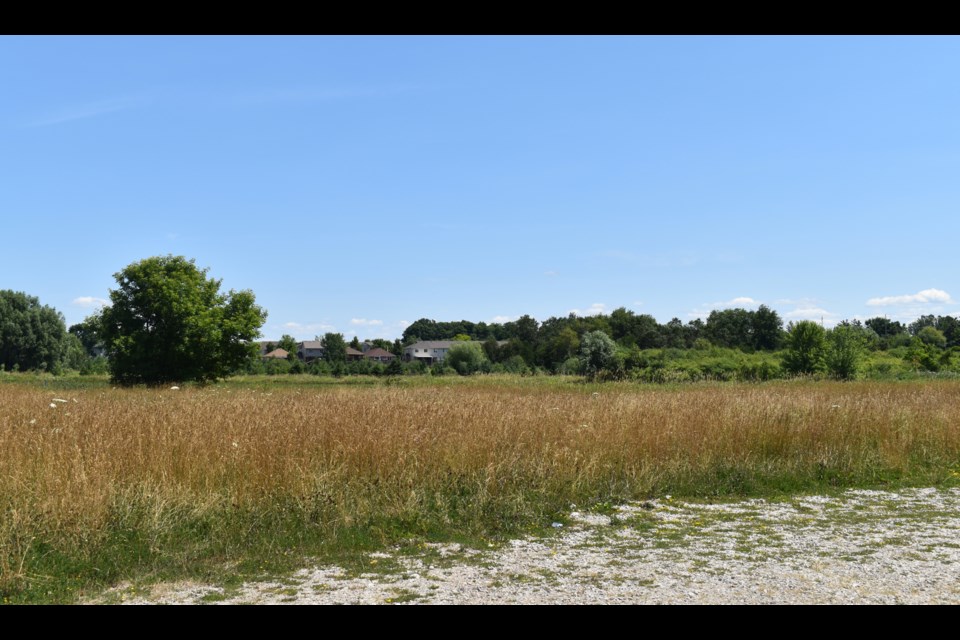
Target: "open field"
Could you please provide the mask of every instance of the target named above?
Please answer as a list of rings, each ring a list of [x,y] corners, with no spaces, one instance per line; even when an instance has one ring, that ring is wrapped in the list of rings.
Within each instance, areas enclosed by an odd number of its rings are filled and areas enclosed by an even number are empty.
[[[764,496],[831,491],[844,487],[957,486],[960,469],[960,381],[830,383],[692,384],[676,388],[630,384],[585,385],[561,378],[490,377],[347,384],[275,384],[269,379],[243,380],[205,388],[163,389],[113,389],[102,381],[20,381],[9,375],[0,387],[0,589],[4,601],[70,601],[122,580],[188,578],[227,581],[297,568],[306,557],[334,558],[347,563],[387,544],[452,540],[491,543],[562,520],[571,503],[598,510],[626,500],[662,497]]]

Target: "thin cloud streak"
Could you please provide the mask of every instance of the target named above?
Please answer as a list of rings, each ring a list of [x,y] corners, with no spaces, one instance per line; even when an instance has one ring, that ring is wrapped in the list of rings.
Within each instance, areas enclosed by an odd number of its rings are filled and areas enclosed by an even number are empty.
[[[72,105],[51,113],[27,124],[28,127],[39,127],[56,125],[78,120],[92,118],[129,109],[145,104],[146,100],[142,98],[119,98],[78,105]]]
[[[110,301],[106,299],[90,296],[83,296],[72,299],[72,304],[85,308],[102,307],[110,305]]]

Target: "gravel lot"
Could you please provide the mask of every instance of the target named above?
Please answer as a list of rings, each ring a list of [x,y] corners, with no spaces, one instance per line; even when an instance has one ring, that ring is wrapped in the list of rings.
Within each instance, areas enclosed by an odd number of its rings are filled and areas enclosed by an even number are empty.
[[[754,500],[717,504],[691,503],[668,499],[605,509],[600,513],[574,512],[567,523],[555,527],[553,536],[515,540],[497,549],[478,550],[452,545],[424,545],[416,554],[374,553],[369,556],[369,572],[349,574],[337,566],[308,567],[278,582],[249,583],[227,592],[218,587],[183,583],[157,585],[146,595],[122,585],[97,600],[132,603],[439,604],[521,603],[528,604],[739,604],[806,603],[883,604],[960,603],[960,490],[913,489],[896,492],[855,490],[831,497],[807,496],[781,501]]]

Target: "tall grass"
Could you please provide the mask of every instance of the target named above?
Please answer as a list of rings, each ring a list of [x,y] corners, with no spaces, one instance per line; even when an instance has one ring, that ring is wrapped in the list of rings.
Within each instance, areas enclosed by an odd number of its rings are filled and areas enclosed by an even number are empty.
[[[108,582],[143,571],[194,573],[264,554],[319,553],[341,545],[387,543],[408,536],[498,536],[554,518],[572,503],[583,505],[670,493],[691,496],[755,494],[886,483],[937,484],[956,477],[960,458],[960,383],[949,381],[882,383],[771,383],[760,385],[696,385],[675,389],[624,385],[522,384],[506,379],[424,385],[246,388],[237,385],[171,390],[93,388],[58,391],[67,403],[55,402],[49,388],[5,383],[0,400],[0,592],[5,598],[66,600],[86,585]]]

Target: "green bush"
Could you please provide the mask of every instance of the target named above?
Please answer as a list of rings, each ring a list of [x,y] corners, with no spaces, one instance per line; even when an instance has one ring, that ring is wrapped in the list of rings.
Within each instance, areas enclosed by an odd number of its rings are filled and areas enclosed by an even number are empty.
[[[480,343],[474,342],[463,342],[450,347],[446,357],[444,363],[462,375],[470,375],[482,371],[486,362],[489,372],[489,362]],[[510,362],[516,363],[516,357],[523,361],[521,356],[513,356],[502,363],[506,368]]]
[[[866,340],[861,329],[855,326],[842,324],[831,330],[826,336],[825,363],[827,370],[834,378],[846,380],[854,379],[856,377],[865,354]]]
[[[789,332],[786,341],[786,351],[784,355],[783,364],[785,370],[793,374],[812,374],[824,370],[824,354],[826,343],[826,333],[822,326],[812,321],[801,321],[788,327]]]

